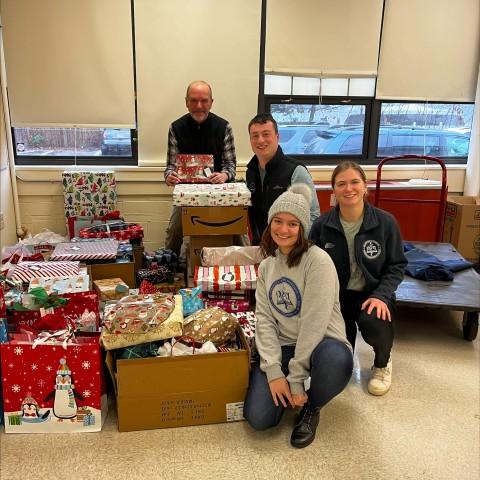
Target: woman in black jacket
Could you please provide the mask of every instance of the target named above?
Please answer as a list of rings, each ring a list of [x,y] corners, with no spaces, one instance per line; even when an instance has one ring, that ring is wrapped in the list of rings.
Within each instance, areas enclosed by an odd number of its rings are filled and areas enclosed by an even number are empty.
[[[375,357],[372,376],[368,384],[368,391],[374,395],[383,395],[388,392],[391,384],[392,368],[391,352],[394,335],[392,322],[395,303],[395,291],[402,280],[406,261],[403,251],[402,241],[397,223],[392,215],[371,205],[365,201],[367,190],[366,176],[362,168],[353,161],[340,162],[332,173],[331,183],[337,202],[337,206],[316,219],[310,231],[310,239],[329,254],[335,264],[340,284],[340,299],[342,314],[345,321],[348,341],[354,346],[358,327],[365,341],[374,348]]]

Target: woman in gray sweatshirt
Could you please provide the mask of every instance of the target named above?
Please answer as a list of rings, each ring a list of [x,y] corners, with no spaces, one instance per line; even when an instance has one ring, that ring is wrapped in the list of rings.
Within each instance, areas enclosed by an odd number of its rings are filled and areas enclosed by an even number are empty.
[[[260,264],[256,295],[256,346],[261,360],[252,370],[249,387],[244,407],[244,415],[251,426],[257,430],[263,430],[278,425],[286,407],[302,407],[299,420],[292,433],[291,443],[294,447],[303,448],[313,442],[319,419],[320,409],[345,388],[351,376],[353,365],[352,349],[347,339],[339,302],[339,284],[335,267],[328,254],[308,241],[307,237],[310,227],[310,187],[297,183],[279,197],[269,210],[268,225],[262,237],[261,246],[267,257]],[[310,378],[310,389],[305,389]]]

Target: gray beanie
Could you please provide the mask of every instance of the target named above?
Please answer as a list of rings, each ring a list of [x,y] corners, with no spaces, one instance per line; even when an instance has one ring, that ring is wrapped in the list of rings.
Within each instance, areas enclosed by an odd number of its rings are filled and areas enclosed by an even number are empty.
[[[288,213],[293,215],[299,219],[303,227],[305,237],[307,237],[310,229],[310,210],[312,194],[311,189],[306,183],[293,183],[287,191],[280,195],[270,208],[268,215],[268,224],[270,224],[274,216],[279,213]]]

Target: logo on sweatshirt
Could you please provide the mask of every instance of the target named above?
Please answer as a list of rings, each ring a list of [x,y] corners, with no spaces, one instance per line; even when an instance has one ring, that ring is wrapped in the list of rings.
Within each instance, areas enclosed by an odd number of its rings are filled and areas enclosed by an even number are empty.
[[[301,307],[301,297],[300,292],[296,284],[290,279],[286,277],[282,277],[275,281],[270,288],[269,295],[269,300],[272,307],[280,314],[287,317],[291,317],[299,314]]]
[[[363,250],[364,256],[368,258],[369,259],[374,259],[378,257],[381,253],[382,249],[381,248],[380,243],[374,240],[368,240],[364,242],[363,246]]]

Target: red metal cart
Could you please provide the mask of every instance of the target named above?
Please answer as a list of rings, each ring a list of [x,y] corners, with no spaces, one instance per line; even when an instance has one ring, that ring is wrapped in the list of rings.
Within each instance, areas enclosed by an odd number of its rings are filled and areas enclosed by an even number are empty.
[[[400,215],[399,203],[410,203],[412,208],[407,210],[408,214],[408,223],[411,225],[423,221],[420,208],[421,204],[429,206],[428,215],[436,215],[435,230],[435,235],[431,238],[407,238],[403,235],[406,240],[442,241],[444,219],[447,194],[447,171],[443,161],[435,157],[423,155],[411,155],[388,157],[380,161],[377,169],[376,186],[374,200],[374,205],[390,212],[396,216]],[[386,163],[394,161],[411,162],[412,159],[434,162],[440,165],[442,172],[441,186],[437,193],[437,189],[432,194],[433,198],[413,198],[414,191],[406,197],[402,196],[402,198],[396,197],[390,191],[388,196],[382,195],[381,188],[382,172],[382,168]],[[406,223],[400,221],[400,217],[396,219],[401,223]],[[402,212],[407,211],[403,207]],[[439,205],[436,209],[434,205]]]

